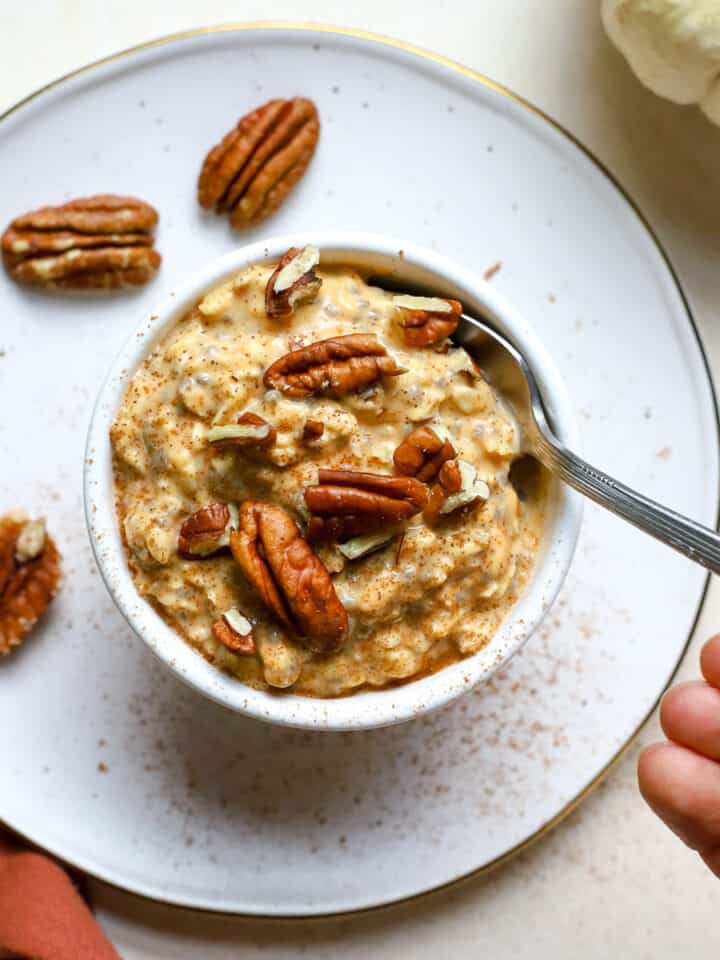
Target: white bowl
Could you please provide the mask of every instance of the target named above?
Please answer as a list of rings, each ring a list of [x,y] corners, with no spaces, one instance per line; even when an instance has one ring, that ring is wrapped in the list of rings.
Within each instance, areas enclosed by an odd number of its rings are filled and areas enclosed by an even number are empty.
[[[313,729],[338,730],[373,728],[408,720],[449,702],[486,679],[524,644],[550,608],[569,569],[580,527],[581,509],[579,498],[555,479],[550,483],[544,537],[531,580],[490,643],[481,651],[432,675],[377,691],[364,691],[336,699],[313,699],[292,694],[259,692],[216,669],[174,632],[137,592],[130,575],[115,516],[109,430],[130,379],[152,346],[208,289],[252,263],[277,260],[289,247],[313,243],[321,249],[323,263],[342,262],[389,272],[394,280],[461,300],[468,311],[487,317],[502,331],[507,332],[532,363],[562,441],[577,449],[577,429],[564,385],[554,363],[528,324],[504,298],[473,272],[432,251],[379,235],[328,232],[280,237],[236,249],[198,272],[146,316],[120,352],[99,393],[89,428],[84,478],[86,520],[95,556],[107,589],[132,628],[157,656],[181,678],[203,694],[233,710],[271,723]]]

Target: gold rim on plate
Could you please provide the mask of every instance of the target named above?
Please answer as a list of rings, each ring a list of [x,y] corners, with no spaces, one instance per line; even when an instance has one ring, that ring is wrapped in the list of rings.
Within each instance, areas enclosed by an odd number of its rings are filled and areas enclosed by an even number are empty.
[[[136,53],[195,36],[227,32],[279,29],[323,33],[338,36],[348,36],[404,51],[439,64],[471,79],[513,101],[545,122],[573,144],[613,185],[634,212],[653,242],[672,278],[696,338],[710,388],[716,425],[716,446],[720,439],[720,421],[717,396],[709,363],[699,331],[677,273],[660,239],[638,205],[607,167],[568,130],[543,111],[512,91],[482,74],[441,55],[403,41],[364,30],[319,24],[272,21],[256,21],[224,24],[181,31],[135,45],[82,66],[37,89],[0,114],[0,122],[45,93],[73,78]],[[104,877],[97,877],[103,882],[124,892],[143,897],[166,906],[220,916],[250,917],[278,920],[337,918],[378,911],[423,898],[476,879],[498,869],[545,837],[551,830],[571,814],[625,755],[655,711],[663,695],[676,676],[690,645],[703,607],[710,581],[708,573],[699,600],[697,610],[686,641],[676,664],[654,703],[625,743],[585,787],[553,817],[528,837],[488,863],[461,876],[423,891],[373,906],[356,909],[317,914],[246,914],[184,905],[147,894],[140,894]],[[66,860],[74,868],[92,874],[90,870]],[[720,502],[716,515],[716,526],[720,521]]]

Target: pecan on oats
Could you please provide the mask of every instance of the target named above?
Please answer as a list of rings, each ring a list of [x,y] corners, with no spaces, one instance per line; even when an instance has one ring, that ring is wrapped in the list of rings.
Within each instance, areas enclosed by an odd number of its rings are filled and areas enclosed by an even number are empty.
[[[393,459],[396,470],[406,476],[414,476],[420,481],[429,482],[435,479],[443,464],[457,456],[456,451],[449,439],[443,439],[432,426],[426,425],[414,429],[408,434],[394,452]]]
[[[327,654],[338,651],[345,643],[349,630],[347,614],[338,597],[327,569],[307,544],[291,516],[281,507],[256,501],[244,501],[240,508],[240,530],[231,532],[230,541],[233,556],[246,577],[281,623],[299,636],[303,643],[314,652]]]
[[[343,541],[359,535],[369,534],[401,523],[421,511],[427,502],[427,489],[423,483],[412,477],[400,478],[348,470],[333,470],[321,468],[318,472],[318,484],[305,487],[304,500],[310,515],[307,532],[310,541]]]
[[[61,578],[60,556],[53,541],[46,533],[43,520],[29,522],[22,514],[10,514],[0,518],[0,656],[8,653],[12,647],[18,645],[35,623],[46,611],[60,586]]]
[[[405,341],[409,346],[426,346],[435,344],[452,335],[457,328],[463,305],[457,300],[428,297],[418,297],[406,295],[393,296],[393,303],[399,313]]]
[[[321,421],[313,419],[307,419],[304,424],[301,439],[303,441],[309,441],[316,440],[322,437],[324,433],[325,427],[324,423]]]
[[[423,512],[423,516],[428,523],[434,524],[439,518],[442,509],[448,497],[459,492],[462,485],[462,481],[457,460],[450,460],[442,464],[435,483],[431,487],[427,504]]]
[[[225,424],[212,427],[208,430],[207,439],[210,444],[215,447],[244,446],[267,447],[274,445],[277,434],[275,427],[259,415],[249,412],[240,415],[235,424]]]
[[[442,515],[448,515],[458,510],[471,508],[479,503],[483,503],[490,497],[490,490],[487,484],[478,478],[475,466],[461,459],[453,459],[443,464],[431,489],[429,498],[423,514],[426,521],[431,524],[436,523]]]
[[[404,372],[373,334],[350,334],[315,342],[285,355],[273,363],[264,373],[264,385],[270,389],[276,389],[290,397],[301,398],[322,394],[333,396],[338,396],[367,385],[383,376],[396,376]]]
[[[216,639],[221,643],[231,652],[238,655],[253,655],[256,651],[256,646],[252,630],[252,625],[242,613],[236,608],[231,608],[222,615],[221,619],[213,625],[212,632]]]
[[[266,286],[265,295],[266,314],[271,318],[280,318],[292,315],[296,304],[314,300],[323,282],[314,272],[314,268],[319,262],[320,258],[318,248],[308,244],[303,249],[292,247],[286,252],[269,278]]]
[[[0,241],[4,265],[12,277],[19,282],[49,288],[108,289],[141,286],[151,279],[160,265],[161,257],[152,247],[152,229],[159,219],[154,208],[138,199],[107,194],[73,200],[61,206],[40,208],[15,219],[5,231]]]
[[[317,110],[313,102],[305,98],[295,98],[290,100],[278,99],[269,102],[241,118],[236,127],[217,145],[210,150],[203,164],[198,183],[198,199],[201,206],[219,212],[230,212],[233,227],[240,229],[255,225],[275,211],[304,173],[314,152],[319,136],[319,122]]]
[[[201,559],[209,556],[230,545],[230,531],[238,527],[238,510],[234,504],[214,503],[198,510],[184,521],[179,532],[177,548],[179,555],[185,559]]]

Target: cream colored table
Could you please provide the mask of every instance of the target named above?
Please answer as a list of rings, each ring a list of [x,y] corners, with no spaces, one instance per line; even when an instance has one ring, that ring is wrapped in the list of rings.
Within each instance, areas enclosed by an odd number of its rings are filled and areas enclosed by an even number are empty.
[[[689,296],[715,370],[720,370],[720,338],[716,318],[720,281],[720,129],[713,128],[695,111],[660,102],[640,87],[604,37],[595,0],[556,0],[540,5],[532,0],[486,0],[482,3],[367,0],[362,6],[343,0],[276,0],[272,7],[255,2],[158,0],[151,5],[134,0],[74,0],[73,4],[35,0],[31,19],[22,5],[3,3],[0,42],[0,111],[39,86],[81,64],[149,38],[206,23],[267,18],[338,23],[401,37],[466,63],[527,97],[572,130],[616,175],[641,206],[664,241]],[[306,953],[315,957],[437,957],[603,958],[614,955],[631,958],[717,957],[720,936],[715,919],[720,900],[720,884],[650,815],[635,787],[635,760],[639,747],[658,736],[654,721],[591,798],[548,837],[497,873],[400,906],[343,919],[308,921],[236,920],[158,906],[92,881],[89,887],[102,925],[127,960],[173,957],[227,958],[260,954],[280,958]],[[698,643],[720,624],[720,592],[713,583],[696,638],[681,673],[684,678],[696,676]]]

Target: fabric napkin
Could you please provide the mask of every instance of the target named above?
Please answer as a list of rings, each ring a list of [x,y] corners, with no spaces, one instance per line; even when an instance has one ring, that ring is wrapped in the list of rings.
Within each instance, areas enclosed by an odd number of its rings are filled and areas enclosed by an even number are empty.
[[[103,935],[81,897],[68,876],[59,866],[43,855],[18,848],[0,837],[0,958],[21,958],[31,960],[119,960],[119,955]]]

